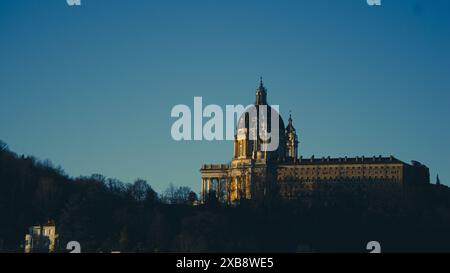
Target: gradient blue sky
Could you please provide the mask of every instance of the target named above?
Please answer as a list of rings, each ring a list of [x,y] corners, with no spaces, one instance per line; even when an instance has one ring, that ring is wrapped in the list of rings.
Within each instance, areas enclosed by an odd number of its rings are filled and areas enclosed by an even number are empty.
[[[437,172],[445,183],[450,181],[449,155],[450,151],[450,0],[382,0],[382,7],[369,7],[364,0],[335,0],[283,1],[243,0],[203,1],[191,0],[169,1],[82,0],[82,7],[69,7],[64,0],[6,0],[0,2],[0,137],[16,152],[51,160],[56,165],[61,165],[69,175],[74,176],[96,173],[130,182],[139,177],[148,180],[156,190],[161,191],[170,183],[189,186],[199,191],[199,169],[202,163],[228,162],[232,155],[232,142],[174,142],[170,136],[171,108],[177,104],[193,105],[193,96],[202,96],[205,104],[247,104],[253,102],[259,76],[263,75],[267,87],[269,103],[278,104],[284,117],[291,109],[301,144],[300,153],[304,156],[351,156],[394,155],[404,161],[417,160],[429,166],[434,180]]]

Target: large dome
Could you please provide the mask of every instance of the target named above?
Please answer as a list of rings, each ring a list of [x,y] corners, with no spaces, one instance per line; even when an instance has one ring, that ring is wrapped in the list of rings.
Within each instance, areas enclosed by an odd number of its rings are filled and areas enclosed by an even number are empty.
[[[286,148],[285,125],[281,116],[277,110],[267,104],[266,97],[267,92],[261,80],[260,84],[256,91],[256,101],[254,105],[247,108],[246,110],[239,118],[236,131],[238,139],[246,139],[250,141],[250,147],[252,154],[256,154],[260,152],[264,153],[266,158],[270,160],[279,160],[285,157],[286,153]],[[278,134],[278,144],[276,149],[268,149],[267,153],[265,153],[264,144],[270,144],[269,147],[276,147],[276,135]],[[268,142],[266,141],[268,137],[266,133],[273,137]],[[277,130],[277,134],[273,130]],[[276,126],[278,128],[272,128]]]

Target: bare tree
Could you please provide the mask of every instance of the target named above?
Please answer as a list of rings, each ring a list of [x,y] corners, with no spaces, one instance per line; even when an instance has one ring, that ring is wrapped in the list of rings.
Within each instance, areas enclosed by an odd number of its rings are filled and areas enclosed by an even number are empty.
[[[175,187],[171,182],[167,188],[162,195],[162,198],[164,202],[171,204],[189,204],[193,196],[192,197],[192,192],[191,188],[187,187]]]
[[[138,201],[139,202],[145,201],[148,195],[149,191],[152,191],[151,187],[148,185],[147,181],[146,181],[142,179],[137,179],[129,188],[130,193],[134,200]]]

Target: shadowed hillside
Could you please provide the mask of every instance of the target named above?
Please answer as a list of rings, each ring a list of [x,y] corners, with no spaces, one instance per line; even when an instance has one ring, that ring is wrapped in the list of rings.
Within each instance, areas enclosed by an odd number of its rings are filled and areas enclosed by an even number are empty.
[[[193,206],[198,196],[188,188],[171,186],[159,196],[146,181],[137,180],[133,183],[127,183],[97,175],[73,178],[66,175],[61,168],[54,168],[50,162],[42,162],[32,157],[20,156],[10,151],[2,141],[0,147],[0,251],[22,251],[23,240],[28,227],[51,219],[55,220],[60,237],[58,249],[65,252],[66,242],[75,240],[81,243],[83,252],[108,252],[115,250],[135,252],[330,252],[366,252],[367,241],[380,241],[384,252],[450,252],[450,189],[441,185],[430,185],[397,191],[371,191],[356,195],[343,192],[338,194],[333,201],[316,199],[311,202],[291,202],[287,203],[274,199],[259,204],[243,203],[238,207],[225,207],[211,198],[207,205]]]

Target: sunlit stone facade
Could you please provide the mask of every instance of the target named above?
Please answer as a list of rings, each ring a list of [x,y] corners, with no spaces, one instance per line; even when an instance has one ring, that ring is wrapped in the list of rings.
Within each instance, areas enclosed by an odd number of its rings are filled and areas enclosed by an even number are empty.
[[[25,245],[24,249],[25,253],[38,252],[55,252],[58,236],[56,232],[56,226],[54,221],[49,221],[44,225],[39,225],[33,226],[29,228],[29,233],[25,237]]]
[[[392,156],[386,157],[379,156],[363,157],[345,157],[335,158],[327,157],[317,158],[313,156],[309,158],[299,157],[298,136],[290,115],[286,128],[281,117],[279,117],[279,128],[271,128],[270,118],[266,118],[268,130],[279,130],[279,146],[276,151],[266,152],[261,150],[261,139],[250,140],[251,129],[248,125],[249,116],[245,114],[239,119],[235,137],[233,158],[230,163],[217,165],[211,164],[202,166],[201,170],[202,184],[202,200],[205,201],[213,195],[223,202],[235,204],[242,200],[262,200],[266,197],[275,195],[284,199],[297,199],[308,196],[325,188],[344,187],[351,190],[363,187],[402,187],[409,185],[425,184],[429,183],[429,171],[427,167],[418,162],[414,161],[410,164],[403,162]],[[261,80],[260,84],[256,91],[256,99],[255,106],[258,110],[262,105],[267,105],[267,91]]]

